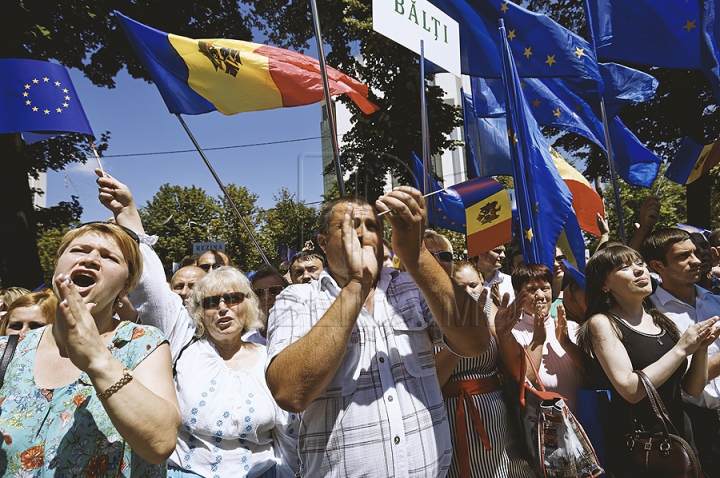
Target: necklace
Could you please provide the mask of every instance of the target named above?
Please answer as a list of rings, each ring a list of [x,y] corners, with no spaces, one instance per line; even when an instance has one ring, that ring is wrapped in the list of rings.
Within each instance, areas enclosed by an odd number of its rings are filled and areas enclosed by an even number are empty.
[[[658,334],[649,334],[638,330],[634,327],[627,321],[621,317],[611,313],[610,314],[614,317],[623,323],[634,332],[638,334],[646,337],[653,338],[657,341],[660,346],[664,346],[664,342],[662,338],[665,334],[665,330],[663,330]]]

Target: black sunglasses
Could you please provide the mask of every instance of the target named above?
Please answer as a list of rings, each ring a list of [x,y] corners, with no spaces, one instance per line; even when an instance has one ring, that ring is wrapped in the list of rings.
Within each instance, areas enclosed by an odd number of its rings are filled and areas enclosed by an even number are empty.
[[[138,244],[140,244],[140,240],[138,235],[132,230],[126,227],[116,223],[112,223],[104,221],[93,221],[82,224],[80,227],[82,227],[93,224],[107,224],[107,225],[111,224],[120,228],[126,233]]]
[[[216,263],[212,264],[207,264],[197,265],[206,272],[209,272],[211,268],[214,270],[225,265],[222,263]]]
[[[439,261],[449,263],[451,263],[453,259],[453,255],[451,252],[445,251],[440,251],[438,252],[432,252],[431,254],[436,257]]]
[[[225,303],[227,307],[228,306],[232,306],[243,302],[247,294],[240,292],[229,292],[221,295],[206,297],[201,300],[202,307],[206,309],[210,309],[219,307],[221,301]]]
[[[259,297],[265,294],[266,293],[268,293],[273,296],[277,296],[286,287],[282,286],[270,286],[272,287],[264,288],[254,288],[253,290],[255,294]]]

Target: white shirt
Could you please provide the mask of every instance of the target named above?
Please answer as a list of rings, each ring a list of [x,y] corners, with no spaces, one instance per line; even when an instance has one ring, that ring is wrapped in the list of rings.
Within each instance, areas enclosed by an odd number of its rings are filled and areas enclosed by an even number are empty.
[[[137,287],[128,295],[137,311],[141,323],[156,326],[165,333],[169,341],[173,363],[177,365],[176,388],[182,416],[182,422],[176,448],[167,463],[207,477],[256,477],[277,463],[277,478],[292,478],[297,468],[297,439],[299,416],[280,410],[267,388],[264,375],[265,348],[261,343],[255,346],[262,347],[261,358],[251,372],[235,372],[228,369],[212,344],[206,340],[199,340],[183,350],[195,334],[195,326],[179,295],[172,292],[166,282],[162,263],[148,243],[148,236],[140,235],[143,260],[143,272]],[[251,341],[257,343],[259,335],[245,334]]]
[[[501,300],[505,293],[508,293],[510,297],[510,301],[513,301],[515,296],[510,276],[499,271],[498,268],[491,277],[486,280],[484,285],[490,293],[491,286],[496,282],[499,284],[499,289]]]
[[[337,372],[326,388],[302,414],[299,443],[302,477],[444,477],[451,461],[451,442],[445,407],[434,364],[433,344],[443,345],[441,332],[435,323],[424,298],[407,273],[384,267],[374,293],[374,315],[363,308],[354,327],[345,355]],[[325,269],[316,282],[292,285],[280,293],[270,314],[268,328],[268,355],[270,361],[289,345],[306,335],[317,323],[337,298],[341,289]]]
[[[720,314],[720,296],[713,294],[705,289],[695,285],[696,293],[696,302],[694,307],[678,299],[659,285],[651,298],[656,307],[676,324],[681,334],[685,332],[689,326]],[[707,384],[702,394],[697,397],[693,397],[683,392],[683,399],[687,402],[705,408],[715,408],[720,407],[720,377],[716,377]],[[708,358],[720,352],[720,337],[708,347]]]
[[[549,316],[545,318],[546,339],[543,345],[542,358],[538,374],[546,389],[560,394],[565,398],[566,403],[572,412],[577,416],[578,410],[577,394],[583,383],[583,376],[562,347],[556,337],[554,319]],[[516,324],[512,332],[517,341],[521,346],[526,347],[532,342],[534,318],[523,311],[522,320]],[[578,323],[567,320],[568,334],[573,343],[577,342]]]

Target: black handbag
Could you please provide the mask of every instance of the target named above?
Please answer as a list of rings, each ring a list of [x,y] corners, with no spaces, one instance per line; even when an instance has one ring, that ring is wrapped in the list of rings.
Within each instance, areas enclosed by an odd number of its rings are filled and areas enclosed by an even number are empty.
[[[0,387],[1,389],[4,383],[4,379],[7,368],[12,359],[14,355],[15,350],[19,340],[20,335],[10,335],[2,356],[2,359],[0,359]]]
[[[653,410],[661,427],[659,432],[649,432],[638,428],[636,423],[633,419],[633,427],[634,431],[626,435],[627,440],[626,444],[631,455],[631,459],[639,469],[644,469],[648,476],[660,478],[699,478],[703,476],[699,462],[689,443],[679,435],[676,428],[671,421],[663,402],[656,389],[643,371],[637,370],[635,371],[644,387]]]

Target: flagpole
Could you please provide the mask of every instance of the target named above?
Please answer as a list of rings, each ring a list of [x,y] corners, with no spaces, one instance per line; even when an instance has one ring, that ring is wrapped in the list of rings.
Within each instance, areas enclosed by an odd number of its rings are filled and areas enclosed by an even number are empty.
[[[618,218],[621,241],[623,245],[627,245],[622,210],[620,199],[619,188],[614,163],[612,145],[609,132],[609,127],[607,118],[603,93],[600,98],[600,108],[605,138],[606,152],[606,156],[608,160],[612,185],[614,193]],[[597,51],[594,33],[591,20],[588,0],[583,1],[585,11],[586,23],[591,46],[597,59]]]
[[[310,0],[312,14],[318,53],[318,57],[323,85],[325,100],[325,104],[333,153],[333,157],[335,166],[338,190],[341,198],[345,196],[345,186],[343,178],[343,173],[340,158],[335,117],[332,105],[332,99],[329,85],[320,25],[317,9],[316,0]]]
[[[268,265],[271,265],[269,261],[241,213],[217,174],[189,128],[180,115],[177,112],[175,115],[181,124],[208,168],[222,191],[227,200],[242,223],[264,262]]]
[[[420,67],[421,113],[422,154],[423,160],[423,166],[426,172],[424,179],[424,190],[423,192],[426,196],[426,209],[431,211],[432,215],[432,224],[435,229],[437,228],[437,214],[435,206],[435,196],[428,197],[432,187],[433,169],[430,159],[429,122],[428,124],[425,84],[425,71],[424,42],[421,38],[420,43]]]

